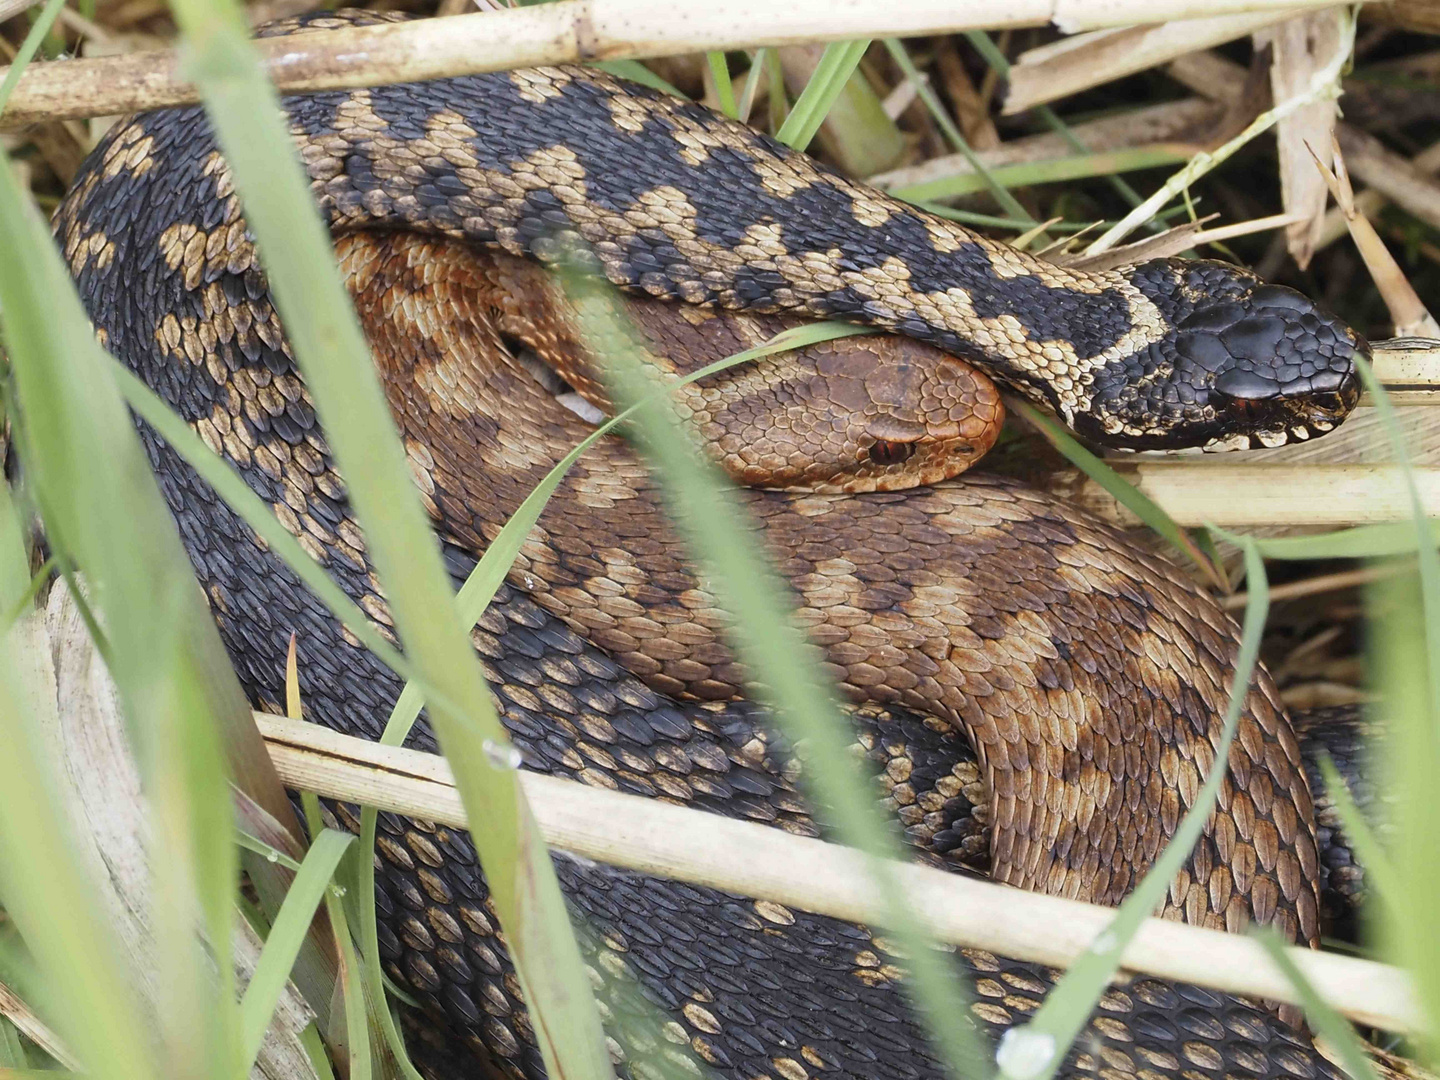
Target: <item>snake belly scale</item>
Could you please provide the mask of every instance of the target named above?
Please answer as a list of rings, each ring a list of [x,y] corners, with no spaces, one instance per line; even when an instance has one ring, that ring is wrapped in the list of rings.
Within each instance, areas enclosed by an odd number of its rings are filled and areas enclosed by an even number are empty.
[[[513,301],[543,293],[530,261],[556,255],[565,229],[584,237],[607,276],[636,293],[636,316],[674,305],[844,317],[903,332],[965,358],[1051,405],[1077,428],[1128,446],[1302,438],[1338,423],[1357,395],[1353,360],[1365,343],[1303,299],[1212,263],[1154,265],[1095,277],[1056,271],[822,171],[738,126],[583,70],[556,69],[300,98],[289,103],[292,127],[331,225],[449,566],[460,578],[552,456],[533,436],[517,440],[471,404],[519,375],[477,375],[480,356],[509,357],[515,340],[543,353],[584,352],[562,326]],[[1174,570],[1078,512],[1004,479],[970,477],[917,491],[756,491],[748,498],[842,684],[869,704],[856,713],[860,746],[884,765],[889,793],[923,858],[950,865],[988,839],[992,873],[1013,884],[1115,903],[1170,835],[1211,761],[1235,648],[1234,625]],[[529,767],[815,834],[792,758],[749,704],[715,612],[653,503],[644,467],[608,443],[576,466],[474,636],[503,717]],[[98,147],[57,215],[57,233],[101,338],[222,453],[378,624],[389,617],[204,116],[191,108],[120,123]],[[596,979],[613,991],[614,1049],[633,1076],[669,1067],[728,1076],[941,1076],[903,1002],[896,959],[864,928],[557,856]],[[146,445],[246,689],[263,705],[276,699],[290,632],[300,635],[302,692],[312,719],[373,738],[399,684],[361,649],[167,446],[146,431]],[[386,966],[478,1059],[530,1077],[543,1071],[466,835],[387,817],[377,892]],[[1255,918],[1312,944],[1318,936],[1314,815],[1295,737],[1263,672],[1250,688],[1218,813],[1166,900],[1171,916],[1235,930]],[[1111,989],[1066,1067],[1075,1073],[1338,1076],[1304,1035],[1255,1005],[1209,992],[1141,978]],[[765,240],[753,225],[731,242],[698,226],[704,169],[742,154],[779,214]],[[585,162],[641,141],[658,116],[669,123],[688,188],[651,176],[623,211]],[[967,951],[979,994],[971,1018],[992,1035],[1034,1010],[1050,981],[1043,969]],[[608,148],[560,132],[533,146],[556,102],[613,137]],[[563,454],[580,431],[558,408],[538,420]],[[900,254],[874,261],[846,229],[879,229]],[[891,416],[867,438],[882,448],[924,441]],[[993,433],[956,423],[956,454],[975,453]],[[981,790],[990,812],[979,841],[961,818]],[[953,749],[960,730],[976,744],[982,768],[966,773]],[[844,228],[802,211],[843,201]],[[954,285],[920,288],[949,254]],[[450,314],[417,317],[423,300]]]

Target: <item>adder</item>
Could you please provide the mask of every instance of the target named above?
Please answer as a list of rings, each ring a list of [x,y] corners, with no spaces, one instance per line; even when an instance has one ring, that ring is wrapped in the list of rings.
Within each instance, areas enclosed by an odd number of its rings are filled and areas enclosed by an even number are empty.
[[[961,473],[993,439],[1001,415],[991,374],[1102,444],[1131,447],[1272,445],[1332,429],[1356,401],[1363,339],[1302,297],[1226,264],[1166,259],[1095,275],[1062,270],[841,177],[706,109],[582,68],[552,68],[289,98],[290,125],[338,252],[447,564],[461,579],[529,487],[586,427],[539,389],[522,354],[530,351],[604,405],[603,384],[543,263],[578,249],[619,288],[653,362],[668,370],[718,357],[809,317],[845,318],[884,332],[813,348],[698,384],[684,404],[741,481],[800,485],[746,496],[796,595],[797,612],[858,707],[856,732],[921,858],[954,867],[981,857],[1003,882],[1115,904],[1164,845],[1211,764],[1236,646],[1234,624],[1176,569],[1073,508],[1008,480]],[[822,829],[797,790],[799,766],[745,693],[722,613],[689,568],[642,464],[608,441],[572,469],[473,636],[504,719],[528,767],[812,834]],[[218,148],[199,109],[175,109],[122,121],[97,146],[56,215],[56,233],[102,342],[167,398],[382,627],[389,618]],[[608,1013],[613,1052],[629,1074],[941,1076],[901,992],[901,964],[867,928],[556,855],[556,866]],[[467,835],[387,816],[378,846],[382,952],[391,975],[423,1004],[432,1067],[538,1077],[544,1071]],[[276,703],[290,634],[300,635],[302,691],[311,720],[374,737],[399,687],[153,431],[144,441],[243,683],[261,706]],[[1256,919],[1313,945],[1319,932],[1314,812],[1295,734],[1264,672],[1251,685],[1217,812],[1167,897],[1167,915],[1235,930]],[[1157,1075],[1339,1076],[1306,1035],[1255,1004],[1192,987],[1137,978],[1108,991],[1065,1071]],[[977,994],[970,1021],[992,1036],[1033,1011],[1052,979],[1044,969],[965,949]],[[309,18],[305,30],[383,17],[354,14]]]

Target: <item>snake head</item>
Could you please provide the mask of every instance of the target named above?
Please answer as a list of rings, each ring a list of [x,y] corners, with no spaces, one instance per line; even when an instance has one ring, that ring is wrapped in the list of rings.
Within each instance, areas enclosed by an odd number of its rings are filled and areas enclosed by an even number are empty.
[[[1361,393],[1356,357],[1369,357],[1368,342],[1300,292],[1265,283],[1248,271],[1220,262],[1162,259],[1138,265],[1128,275],[1144,299],[1131,302],[1139,324],[1146,321],[1140,311],[1150,305],[1168,330],[1149,344],[1094,371],[1090,412],[1076,416],[1075,429],[1107,445],[1138,449],[1200,447],[1213,450],[1271,447],[1320,435],[1342,423]]]
[[[687,404],[713,454],[737,482],[751,487],[794,488],[826,493],[893,491],[946,480],[966,470],[995,443],[1005,414],[998,390],[988,378],[956,358],[912,339],[869,334],[826,341],[766,359],[751,368],[738,368],[727,387],[726,375],[687,387]]]

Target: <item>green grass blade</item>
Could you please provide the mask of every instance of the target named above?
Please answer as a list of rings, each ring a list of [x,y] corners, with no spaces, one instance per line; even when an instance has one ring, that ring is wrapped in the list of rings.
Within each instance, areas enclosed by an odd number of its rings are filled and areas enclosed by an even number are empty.
[[[284,867],[292,871],[300,870],[301,863],[286,853],[275,848],[263,840],[243,831],[237,830],[235,834],[235,841],[239,846],[264,858],[268,861]]]
[[[1431,677],[1430,713],[1433,718],[1440,718],[1440,663],[1440,555],[1431,541],[1432,528],[1426,516],[1411,464],[1411,455],[1387,392],[1376,377],[1370,364],[1363,357],[1357,357],[1356,362],[1363,384],[1370,394],[1404,481],[1412,512],[1412,527],[1414,531],[1423,605],[1428,667]]]
[[[1088,450],[1051,417],[1024,401],[1013,397],[1006,401],[1011,409],[1030,423],[1066,458],[1148,526],[1193,562],[1217,588],[1229,591],[1228,581],[1215,564],[1200,549],[1187,532],[1178,526],[1162,508]]]
[[[1046,1080],[1053,1075],[1084,1026],[1120,964],[1121,955],[1144,920],[1154,912],[1199,839],[1228,770],[1230,750],[1258,657],[1269,601],[1264,564],[1253,542],[1242,538],[1250,595],[1222,734],[1208,777],[1166,847],[1090,948],[1071,965],[1030,1023],[1006,1032],[997,1055],[1003,1074],[1029,1080]],[[1042,1057],[1047,1064],[1042,1068],[1032,1067]]]
[[[0,611],[7,615],[0,631],[6,630],[33,596],[28,556],[20,517],[9,487],[0,478]]]
[[[1372,584],[1367,595],[1377,599],[1370,654],[1382,693],[1383,707],[1390,713],[1389,782],[1395,794],[1392,815],[1396,837],[1393,866],[1401,883],[1378,909],[1383,916],[1393,911],[1400,917],[1380,919],[1385,943],[1392,956],[1412,971],[1422,1001],[1433,1025],[1440,1019],[1440,921],[1432,899],[1440,885],[1440,866],[1433,855],[1440,840],[1440,800],[1435,797],[1434,778],[1440,771],[1440,577],[1440,558],[1433,541],[1434,524],[1426,519],[1416,485],[1407,443],[1387,394],[1368,363],[1358,359],[1361,378],[1372,399],[1408,490],[1420,589],[1407,574]],[[1434,1063],[1434,1043],[1424,1047]]]
[[[727,57],[723,51],[713,50],[706,53],[708,67],[716,88],[719,110],[722,114],[732,119],[738,119],[738,108],[733,84],[729,71]]]
[[[316,1024],[312,1022],[306,1026],[300,1034],[300,1040],[312,1065],[318,1080],[336,1080],[332,1066],[321,1035]]]
[[[751,62],[737,104],[737,108],[740,114],[748,117],[759,87],[759,82],[766,69],[766,62],[767,48],[763,47],[754,51],[750,58]]]
[[[228,777],[215,737],[215,717],[254,728],[211,621],[194,589],[179,540],[144,459],[135,431],[105,372],[92,331],[44,225],[28,206],[7,163],[0,163],[0,230],[11,257],[0,263],[0,306],[5,311],[4,335],[12,366],[17,435],[33,490],[50,529],[86,573],[111,631],[107,658],[135,733],[137,755],[150,797],[156,844],[171,855],[155,871],[156,910],[184,911],[186,923],[155,922],[175,933],[158,935],[160,1010],[168,1050],[189,1062],[226,1060],[232,1052],[234,1012],[217,1004],[233,997],[233,970],[229,962],[235,858],[229,839]],[[194,929],[210,937],[208,953]],[[41,916],[53,920],[63,901]]]
[[[898,837],[873,804],[873,787],[861,780],[846,747],[845,726],[833,688],[820,674],[817,651],[789,620],[783,598],[789,594],[758,547],[742,503],[694,448],[673,408],[652,405],[637,412],[631,430],[657,472],[677,522],[705,578],[713,582],[718,601],[737,621],[732,644],[764,700],[771,705],[795,745],[805,746],[807,782],[843,841],[876,858],[901,857]],[[884,865],[876,862],[874,880],[885,916],[883,922],[905,959],[918,1014],[954,1075],[978,1079],[992,1072],[971,1025],[955,1021],[966,1014],[966,997],[947,956],[935,950],[919,929],[894,878]],[[605,361],[614,401],[628,406],[648,399],[654,383],[632,349],[607,286],[588,278],[572,277],[568,282],[584,337]]]
[[[1440,754],[1429,704],[1433,673],[1429,670],[1422,601],[1415,575],[1399,575],[1370,584],[1367,589],[1367,606],[1372,618],[1367,651],[1370,670],[1389,723],[1385,778],[1393,794],[1388,806],[1395,836],[1389,852],[1400,887],[1387,890],[1385,902],[1373,908],[1385,956],[1412,971],[1423,1006],[1433,1025],[1440,1016],[1440,958],[1436,954],[1436,920],[1432,890],[1440,887],[1440,869],[1434,857],[1436,837],[1440,835],[1440,811],[1434,797],[1434,779],[1440,766]]]
[[[127,705],[138,733],[153,736],[139,745],[158,843],[176,854],[154,869],[155,926],[174,927],[176,933],[157,935],[161,1022],[170,1038],[171,1066],[223,1059],[234,1036],[233,1011],[207,1003],[214,994],[221,1003],[233,998],[233,969],[230,963],[229,900],[235,876],[234,851],[224,842],[227,776],[210,709],[216,702],[203,684],[223,654],[213,633],[165,651],[160,638],[143,639],[157,649],[157,664],[148,664],[128,647],[106,657],[119,682],[130,690]],[[67,337],[88,336],[88,325],[48,242],[26,217],[18,192],[5,191],[8,212],[1,231],[12,239],[16,261],[27,261],[29,274],[52,280],[59,303],[42,305],[33,315],[53,307]],[[93,581],[112,602],[109,620],[124,633],[138,633],[160,613],[164,628],[178,634],[197,617],[198,604],[167,591],[156,592],[148,609],[137,591],[126,598],[116,583],[127,571],[118,561],[90,560]],[[1,113],[19,77],[52,28],[64,0],[48,0],[0,85]],[[24,416],[32,451],[47,425],[35,394],[35,362],[44,362],[32,343],[20,347],[31,355],[16,374],[32,391],[21,395],[27,408],[43,415]],[[143,513],[143,498],[129,503],[69,505],[102,521],[119,513]],[[233,676],[221,690],[231,724],[247,721]],[[186,565],[175,543],[146,553],[154,569]],[[210,939],[214,957],[206,957],[180,920],[199,916]],[[129,454],[116,460],[132,468],[141,459],[127,422],[120,420],[130,436]],[[148,495],[154,486],[138,479],[130,488]],[[157,681],[167,666],[174,678],[167,687]],[[50,507],[65,500],[51,487]],[[165,704],[187,706],[184,712],[166,712]],[[110,459],[90,456],[91,468]],[[7,163],[3,168],[7,188],[12,178]],[[26,260],[26,232],[34,245]],[[123,481],[113,494],[129,494]],[[213,958],[215,977],[205,967]],[[74,531],[56,523],[63,535]]]
[[[1403,521],[1361,526],[1306,536],[1292,537],[1254,538],[1263,556],[1268,559],[1291,561],[1348,558],[1382,558],[1416,553],[1418,536],[1413,521]],[[1440,519],[1426,522],[1422,544],[1434,545],[1440,542]],[[1231,542],[1235,541],[1236,535],[1218,527],[1211,527],[1216,535]]]
[[[1106,151],[1076,153],[1068,156],[999,166],[989,169],[983,176],[977,173],[949,176],[893,189],[892,194],[907,201],[918,202],[960,197],[998,188],[1003,189],[1113,175],[1123,171],[1134,171],[1172,164],[1187,159],[1186,146],[1161,144]]]
[[[347,1080],[370,1080],[373,1068],[369,1022],[371,1015],[364,985],[364,970],[357,957],[344,905],[340,901],[338,872],[343,857],[350,849],[348,841],[354,837],[342,833],[348,840],[327,871],[326,884],[337,886],[322,888],[328,923],[333,934],[340,963],[339,980],[344,1019],[344,1043],[348,1051]],[[286,716],[298,721],[304,717],[298,676],[297,637],[292,633],[287,654],[285,673]],[[300,791],[300,798],[310,837],[323,837],[326,833],[320,801],[314,792]],[[374,1015],[384,1022],[390,1020],[383,993],[376,996]],[[373,908],[373,886],[359,906]],[[310,920],[313,924],[315,905],[310,905]],[[401,1048],[401,1059],[409,1063]],[[313,845],[307,859],[315,852]],[[306,935],[302,929],[299,941]]]
[[[844,42],[833,42],[827,46],[811,78],[775,136],[777,140],[802,152],[814,137],[834,101],[857,66],[869,44],[868,40]]]
[[[900,39],[888,38],[884,43],[893,60],[910,81],[919,96],[954,149],[965,157],[975,171],[975,175],[1008,215],[1034,224],[1034,220],[1008,189],[994,178],[991,172],[976,155],[914,64]]]
[[[29,1065],[18,1030],[7,1017],[0,1016],[0,1068],[12,1069],[25,1068]]]
[[[483,745],[509,746],[467,635],[460,633],[448,580],[378,381],[335,265],[328,235],[315,209],[273,89],[263,76],[236,4],[177,0],[173,7],[184,36],[187,74],[193,77],[231,169],[260,250],[275,302],[343,476],[405,650],[424,679],[458,706],[458,711],[436,702],[431,718],[469,815],[488,826],[473,835],[524,997],[545,1023],[534,1028],[549,1074],[589,1080],[613,1075],[596,1007],[547,851],[540,840],[513,770],[495,763]]]
[[[52,554],[31,577],[27,587],[4,614],[0,616],[0,631],[7,629],[32,606],[36,598],[57,570],[57,561]]]
[[[1379,1080],[1376,1072],[1358,1037],[1348,1021],[1328,1005],[1286,952],[1285,947],[1278,935],[1270,928],[1258,928],[1252,933],[1264,947],[1272,960],[1297,991],[1306,1015],[1314,1028],[1340,1055],[1342,1066],[1353,1080]]]
[[[346,850],[355,838],[346,833],[325,828],[314,840],[273,923],[249,984],[241,1000],[241,1071],[248,1073],[257,1058],[263,1038],[316,912]]]

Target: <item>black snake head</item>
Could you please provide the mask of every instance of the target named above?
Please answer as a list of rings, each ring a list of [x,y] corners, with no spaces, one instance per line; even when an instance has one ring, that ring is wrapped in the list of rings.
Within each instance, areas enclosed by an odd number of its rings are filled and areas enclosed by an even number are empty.
[[[1076,415],[1074,425],[1078,432],[1106,445],[1137,449],[1200,447],[1209,450],[1273,447],[1331,431],[1348,415],[1361,393],[1357,357],[1370,358],[1368,342],[1298,291],[1264,283],[1251,272],[1220,262],[1162,259],[1135,266],[1126,276],[1153,307],[1169,330],[1154,341],[1094,371],[1090,412]]]

